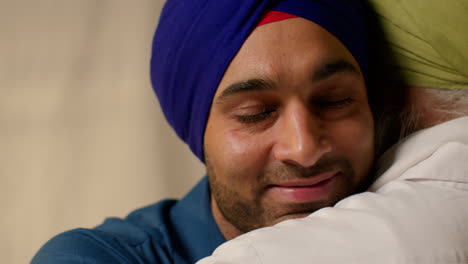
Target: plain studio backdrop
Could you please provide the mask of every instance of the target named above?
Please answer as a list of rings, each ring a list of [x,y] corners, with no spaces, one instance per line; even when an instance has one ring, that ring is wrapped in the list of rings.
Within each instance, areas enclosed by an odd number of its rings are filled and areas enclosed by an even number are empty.
[[[204,175],[204,167],[176,136],[164,119],[150,84],[149,65],[152,38],[164,0],[0,0],[0,259],[0,263],[28,263],[40,246],[57,233],[76,227],[92,227],[100,223],[108,216],[124,217],[132,210],[155,202],[165,197],[180,198]]]

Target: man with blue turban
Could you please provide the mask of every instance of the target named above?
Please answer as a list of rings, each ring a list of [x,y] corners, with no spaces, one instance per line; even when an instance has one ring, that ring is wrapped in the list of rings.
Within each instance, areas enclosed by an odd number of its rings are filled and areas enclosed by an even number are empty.
[[[370,84],[368,53],[368,37],[363,9],[358,0],[168,0],[165,5],[155,34],[151,64],[152,83],[165,116],[178,135],[207,166],[207,176],[188,194],[180,201],[166,200],[136,211],[124,219],[109,219],[95,229],[77,229],[59,235],[51,240],[37,253],[32,263],[193,263],[211,254],[215,248],[224,242],[249,231],[278,223],[284,220],[303,217],[323,207],[332,206],[342,199],[367,188],[374,155],[374,123],[367,95]]]
[[[412,263],[468,263],[468,29],[468,1],[462,0],[445,1],[433,0],[371,0],[380,29],[390,53],[380,54],[389,64],[395,85],[391,93],[404,86],[405,95],[401,121],[403,139],[384,153],[377,164],[377,179],[366,192],[354,195],[342,200],[333,207],[321,209],[307,217],[283,222],[273,227],[254,231],[231,241],[216,250],[213,257],[205,259],[199,263],[270,263]]]

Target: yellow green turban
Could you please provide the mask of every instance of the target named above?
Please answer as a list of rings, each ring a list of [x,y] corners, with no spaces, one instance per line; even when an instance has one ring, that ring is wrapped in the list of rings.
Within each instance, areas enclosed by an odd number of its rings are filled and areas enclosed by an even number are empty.
[[[391,63],[398,71],[406,85],[433,88],[468,89],[468,0],[369,0],[382,27],[383,35],[393,54],[394,59]]]

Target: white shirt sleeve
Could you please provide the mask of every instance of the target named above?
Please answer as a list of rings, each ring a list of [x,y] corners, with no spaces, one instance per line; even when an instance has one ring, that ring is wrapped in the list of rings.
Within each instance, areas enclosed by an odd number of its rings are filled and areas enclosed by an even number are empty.
[[[280,264],[308,263],[468,263],[468,192],[454,188],[449,188],[412,180],[395,180],[386,185],[376,193],[366,192],[346,198],[333,207],[322,209],[305,218],[285,221],[275,226],[256,230],[241,236],[224,244],[217,249],[212,256],[201,260],[198,264],[257,263]]]

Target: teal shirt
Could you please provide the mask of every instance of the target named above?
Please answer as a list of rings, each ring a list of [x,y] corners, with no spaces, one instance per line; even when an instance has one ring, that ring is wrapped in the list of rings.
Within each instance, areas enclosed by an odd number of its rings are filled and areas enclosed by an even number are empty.
[[[163,264],[170,263],[191,264],[211,254],[215,248],[225,241],[213,218],[210,203],[210,195],[207,177],[204,177],[181,201],[171,200],[164,200],[152,205],[135,211],[128,215],[125,219],[109,218],[102,224],[93,229],[75,229],[58,235],[46,243],[33,258],[31,264],[46,264],[131,263]]]

